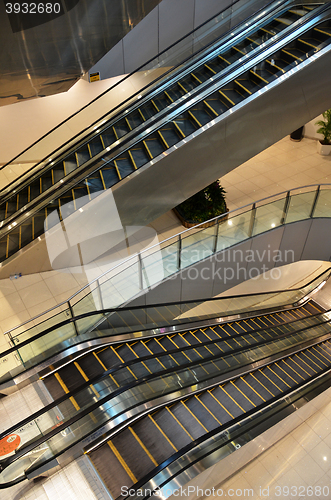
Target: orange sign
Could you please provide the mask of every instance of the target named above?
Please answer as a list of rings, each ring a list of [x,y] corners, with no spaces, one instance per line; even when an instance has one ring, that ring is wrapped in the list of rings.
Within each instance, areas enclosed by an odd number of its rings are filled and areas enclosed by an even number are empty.
[[[12,435],[7,436],[1,440],[0,441],[0,456],[4,456],[10,453],[11,453],[17,449],[21,442],[21,439],[19,435],[15,434],[10,434]]]

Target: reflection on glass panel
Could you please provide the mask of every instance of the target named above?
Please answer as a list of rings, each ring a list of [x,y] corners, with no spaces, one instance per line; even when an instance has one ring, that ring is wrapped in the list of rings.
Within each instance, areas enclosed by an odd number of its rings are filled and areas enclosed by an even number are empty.
[[[136,295],[140,290],[139,262],[137,260],[134,264],[120,272],[100,285],[103,308],[105,309],[118,307],[126,301]]]
[[[27,366],[30,361],[42,358],[48,357],[52,351],[57,352],[56,346],[62,342],[76,335],[74,325],[70,323],[59,328],[33,341],[29,344],[25,346],[18,348],[17,352],[25,365]]]
[[[309,218],[312,208],[315,197],[315,190],[310,192],[297,194],[295,195],[291,195],[289,204],[288,211],[286,218],[285,223],[289,223]]]
[[[179,244],[177,240],[176,242],[156,251],[149,255],[142,255],[143,277],[143,287],[144,289],[157,283],[178,271],[178,256]]]
[[[200,230],[193,234],[187,237],[182,240],[181,259],[181,268],[184,268],[204,259],[208,257],[213,254],[214,247],[215,243],[216,227],[215,225],[205,229]]]
[[[331,217],[331,190],[327,189],[320,191],[317,202],[314,212],[313,216],[314,218],[319,217]]]
[[[285,199],[283,199],[261,206],[256,209],[254,225],[253,230],[253,236],[269,230],[278,226],[281,225],[285,203]]]
[[[218,238],[217,245],[217,251],[220,251],[232,246],[245,240],[249,237],[249,232],[251,217],[251,211],[249,211],[234,217],[233,217],[226,221],[220,223],[219,228]]]

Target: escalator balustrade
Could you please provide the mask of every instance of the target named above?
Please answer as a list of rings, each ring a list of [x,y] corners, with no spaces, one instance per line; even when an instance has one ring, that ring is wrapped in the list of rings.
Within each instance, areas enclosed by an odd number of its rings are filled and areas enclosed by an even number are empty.
[[[83,178],[72,188],[20,225],[9,227],[10,233],[0,239],[0,259],[4,260],[49,229],[54,222],[49,222],[48,216],[55,211],[61,221],[83,206],[97,194],[109,188],[215,118],[219,116],[289,70],[292,66],[319,50],[330,37],[330,22],[325,22],[321,25],[312,29],[300,38],[244,74],[205,98],[180,115],[168,122],[114,159],[109,159],[110,153],[106,150],[127,134],[184,96],[197,89],[205,82],[218,75],[242,57],[282,31],[310,11],[307,7],[291,9],[275,19],[264,24],[246,38],[228,50],[220,52],[150,100],[95,136],[76,151],[57,163],[49,170],[20,190],[3,201],[0,206],[0,219],[4,221],[10,217],[16,217],[18,211],[46,192],[49,188],[99,154],[103,158],[96,160],[95,171]]]
[[[89,456],[114,499],[120,496],[122,486],[132,487],[147,476],[153,477],[153,470],[162,464],[164,468],[171,463],[171,457],[190,444],[194,445],[195,440],[218,428],[226,427],[233,419],[242,417],[267,405],[271,401],[281,397],[307,382],[312,378],[328,370],[331,364],[331,342],[326,341],[246,374],[174,402],[169,403],[139,419],[111,438],[99,448],[91,452]]]

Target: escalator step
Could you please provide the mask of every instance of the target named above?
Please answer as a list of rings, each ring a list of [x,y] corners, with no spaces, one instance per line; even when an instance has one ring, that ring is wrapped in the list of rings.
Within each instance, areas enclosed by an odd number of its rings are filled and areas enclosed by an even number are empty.
[[[103,141],[105,147],[107,147],[114,143],[117,139],[114,132],[112,128],[111,127],[102,132],[102,133],[100,137]]]
[[[150,159],[147,153],[141,148],[136,147],[131,149],[130,150],[134,163],[135,167],[138,168],[150,161]]]
[[[84,146],[78,150],[77,151],[77,159],[79,166],[87,162],[90,158],[89,150],[88,150],[87,146]]]
[[[107,189],[117,183],[119,179],[118,175],[115,168],[114,167],[111,167],[107,168],[103,168],[101,169],[102,177],[103,177],[106,188]]]
[[[179,449],[190,443],[192,441],[192,437],[189,434],[177,420],[170,410],[163,409],[152,415],[153,419],[162,431],[169,439],[177,449]]]
[[[136,128],[137,127],[143,123],[145,121],[142,116],[138,111],[135,111],[129,114],[127,119],[132,129]]]
[[[160,154],[164,152],[165,148],[163,145],[159,136],[155,134],[146,138],[146,144],[153,158],[157,157]]]
[[[107,443],[100,448],[89,455],[93,463],[114,499],[116,498],[121,490],[122,486],[130,486],[134,483],[134,479],[128,475],[128,471],[123,467],[118,464],[118,459]]]
[[[78,165],[77,164],[77,159],[75,155],[73,154],[72,154],[64,160],[65,170],[66,175],[77,169]]]
[[[63,178],[64,174],[64,168],[62,164],[58,164],[60,165],[56,165],[52,170],[54,178],[54,184],[58,182]]]
[[[135,435],[131,432],[126,432],[123,440],[121,435],[115,436],[111,439],[111,443],[115,446],[118,452],[134,476],[138,478],[142,477],[145,475],[155,467],[155,464],[151,459],[135,437]],[[139,457],[139,460],[136,458]]]
[[[127,157],[123,156],[125,157],[117,158],[113,163],[117,166],[121,179],[125,178],[128,175],[135,171],[135,169],[133,165],[132,166],[132,162],[130,159],[128,154]],[[112,162],[110,162],[111,166]]]
[[[118,138],[120,138],[127,134],[130,130],[129,126],[128,125],[125,121],[126,120],[120,120],[120,121],[116,123],[113,127],[114,131]]]
[[[101,136],[98,136],[96,137],[90,141],[89,140],[89,145],[91,152],[92,156],[94,156],[101,152],[104,148],[101,140]]]

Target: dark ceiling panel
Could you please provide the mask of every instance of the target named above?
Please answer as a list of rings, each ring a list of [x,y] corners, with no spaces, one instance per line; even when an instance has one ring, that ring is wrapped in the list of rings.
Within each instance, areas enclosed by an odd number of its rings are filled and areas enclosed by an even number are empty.
[[[49,95],[67,90],[126,34],[161,1],[159,0],[67,0],[40,2],[1,0],[0,5],[0,69],[1,73],[0,84],[0,106],[33,97]]]

